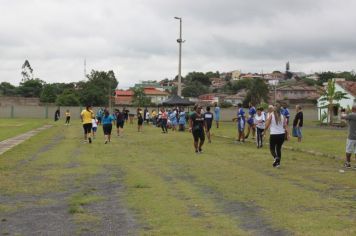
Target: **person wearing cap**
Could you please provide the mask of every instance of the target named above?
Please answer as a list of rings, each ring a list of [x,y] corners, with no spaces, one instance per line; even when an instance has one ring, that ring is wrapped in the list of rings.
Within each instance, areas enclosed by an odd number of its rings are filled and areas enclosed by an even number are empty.
[[[344,166],[346,168],[351,168],[351,157],[352,153],[354,153],[356,159],[356,101],[354,101],[354,103],[352,107],[352,111],[350,114],[346,115],[345,115],[341,118],[344,119],[348,122],[349,128],[348,133],[348,137],[346,143],[346,160]],[[356,169],[356,166],[353,167]]]
[[[202,147],[204,143],[205,139],[205,135],[204,128],[206,131],[206,122],[205,122],[203,114],[201,112],[202,108],[201,106],[197,106],[194,113],[191,114],[189,121],[189,130],[192,134],[193,135],[194,143],[195,153],[202,153]]]

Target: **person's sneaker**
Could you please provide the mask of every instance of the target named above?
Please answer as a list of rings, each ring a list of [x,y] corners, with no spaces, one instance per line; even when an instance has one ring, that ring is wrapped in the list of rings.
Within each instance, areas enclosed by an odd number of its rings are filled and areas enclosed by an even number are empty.
[[[280,162],[278,162],[275,167],[275,168],[279,168],[280,166]]]
[[[109,142],[106,140],[105,143],[106,144]]]
[[[200,153],[204,152],[203,151],[200,147],[199,152]]]
[[[88,141],[89,139],[89,143],[92,143],[92,140],[89,136]]]
[[[275,167],[279,166],[279,160],[277,159],[275,159],[273,163],[273,167]]]
[[[197,150],[194,151],[196,152],[194,153],[199,154],[199,151]]]
[[[345,168],[351,168],[351,164],[349,162],[345,162],[344,165]]]

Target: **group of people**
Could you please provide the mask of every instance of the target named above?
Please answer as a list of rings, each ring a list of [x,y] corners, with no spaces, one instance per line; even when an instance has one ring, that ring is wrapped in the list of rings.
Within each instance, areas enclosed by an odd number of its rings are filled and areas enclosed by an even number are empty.
[[[252,139],[256,139],[256,144],[257,148],[262,148],[265,135],[267,130],[269,130],[269,147],[273,160],[272,167],[279,167],[281,163],[282,153],[282,146],[285,140],[290,140],[289,124],[290,114],[288,109],[277,104],[268,106],[268,110],[265,112],[263,107],[255,108],[250,102],[247,116],[241,104],[238,104],[237,117],[232,120],[237,122],[237,142],[243,143],[251,133]],[[196,153],[201,153],[205,140],[206,135],[210,144],[211,138],[210,132],[214,119],[216,122],[216,127],[219,128],[220,112],[220,108],[216,103],[213,114],[209,105],[204,113],[202,106],[195,106],[193,110],[189,112],[185,112],[184,108],[176,108],[167,111],[162,106],[157,113],[154,109],[150,114],[147,109],[137,108],[138,133],[142,131],[142,126],[144,122],[150,123],[162,129],[162,133],[167,133],[169,128],[175,130],[184,131],[188,122],[189,130],[192,134],[194,142],[194,148]],[[121,111],[117,109],[111,115],[107,108],[102,110],[102,115],[94,115],[90,105],[80,113],[83,125],[85,142],[91,143],[95,135],[97,125],[102,124],[106,143],[111,141],[112,124],[116,124],[117,131],[117,135],[121,135],[125,123],[128,119],[128,113],[125,108]],[[353,152],[356,159],[356,103],[352,108],[352,113],[343,117],[349,124],[349,134],[346,147],[346,158],[345,167],[350,168],[351,156]],[[303,111],[300,105],[295,106],[296,111],[291,132],[293,137],[297,138],[299,143],[302,141]],[[70,118],[65,121],[69,123]]]
[[[265,134],[268,129],[270,132],[270,137],[269,139],[270,151],[274,159],[272,166],[275,167],[280,167],[282,154],[281,152],[284,141],[290,139],[288,126],[290,115],[288,108],[283,107],[278,104],[276,106],[270,105],[267,112],[264,112],[264,107],[255,108],[252,103],[250,103],[248,113],[247,122],[245,112],[241,104],[238,104],[237,117],[232,120],[237,122],[237,128],[238,132],[236,141],[242,143],[248,138],[251,132],[253,140],[256,136],[256,142],[257,148],[262,148]],[[303,116],[302,106],[296,104],[296,115],[293,121],[292,135],[298,138],[298,142],[301,142],[302,138]],[[246,122],[248,127],[246,129]]]

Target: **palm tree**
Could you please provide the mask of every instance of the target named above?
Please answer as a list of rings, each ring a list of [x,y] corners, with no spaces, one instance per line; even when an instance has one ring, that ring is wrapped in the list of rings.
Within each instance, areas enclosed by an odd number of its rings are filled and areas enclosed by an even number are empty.
[[[337,102],[343,99],[348,99],[347,95],[348,94],[340,91],[336,91],[335,85],[335,81],[334,79],[330,79],[329,78],[327,87],[322,96],[320,101],[324,101],[328,103],[326,104],[328,105],[324,106],[328,108],[329,124],[330,125],[334,124],[333,123],[333,107],[340,104]],[[336,103],[333,102],[335,101]]]

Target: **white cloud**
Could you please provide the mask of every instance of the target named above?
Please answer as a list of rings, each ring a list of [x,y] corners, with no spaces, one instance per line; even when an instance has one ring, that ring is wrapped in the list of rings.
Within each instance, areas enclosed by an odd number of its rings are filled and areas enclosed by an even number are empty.
[[[291,69],[297,71],[350,70],[355,69],[356,37],[356,16],[353,11],[356,7],[356,2],[349,0],[318,0],[314,1],[304,0],[276,0],[260,1],[226,0],[214,1],[198,0],[194,1],[186,0],[175,1],[157,0],[106,1],[92,0],[71,1],[67,0],[0,0],[0,81],[8,81],[17,85],[21,79],[21,67],[25,59],[29,59],[36,76],[48,82],[61,82],[78,81],[83,79],[83,62],[86,57],[88,71],[94,69],[119,71],[120,86],[128,86],[145,79],[159,80],[168,77],[172,78],[177,74],[178,46],[175,40],[178,36],[179,25],[173,16],[183,16],[183,36],[186,42],[183,46],[183,74],[193,70],[198,71],[218,70],[223,71],[238,69],[248,72],[270,71],[275,69],[283,70],[286,60],[291,62]]]

